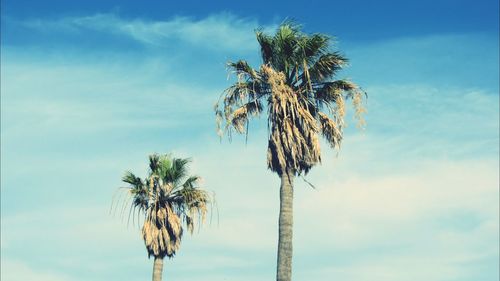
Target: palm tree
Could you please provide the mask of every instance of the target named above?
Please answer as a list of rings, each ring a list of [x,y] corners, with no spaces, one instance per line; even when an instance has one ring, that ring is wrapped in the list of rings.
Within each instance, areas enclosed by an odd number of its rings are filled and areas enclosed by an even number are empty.
[[[340,148],[343,132],[346,100],[351,98],[360,127],[364,125],[362,115],[365,111],[362,105],[363,93],[357,85],[349,81],[333,79],[341,68],[347,64],[347,59],[339,53],[330,51],[330,37],[322,34],[304,34],[300,26],[290,21],[284,21],[273,36],[266,34],[261,30],[256,31],[257,40],[260,45],[262,64],[259,69],[254,69],[244,60],[228,63],[228,68],[237,75],[237,82],[225,90],[215,106],[215,110],[219,133],[227,132],[230,139],[232,131],[247,135],[249,120],[267,111],[268,125],[267,167],[281,177],[278,250],[277,257],[277,281],[290,281],[292,262],[293,190],[293,177],[307,174],[312,167],[321,161],[319,135],[323,136],[333,149]]]
[[[135,215],[135,213],[144,215],[144,223],[142,229],[142,234],[149,257],[154,256],[153,281],[160,281],[162,277],[163,261],[164,257],[172,258],[179,249],[183,232],[182,221],[186,226],[188,231],[192,233],[196,222],[203,223],[207,212],[207,206],[211,201],[211,197],[206,191],[199,189],[197,185],[200,179],[198,176],[189,176],[187,168],[190,159],[173,158],[169,155],[162,155],[154,154],[149,156],[149,173],[147,178],[142,179],[127,171],[121,180],[130,185],[124,189],[128,192],[132,201],[130,206],[129,219],[131,214]]]

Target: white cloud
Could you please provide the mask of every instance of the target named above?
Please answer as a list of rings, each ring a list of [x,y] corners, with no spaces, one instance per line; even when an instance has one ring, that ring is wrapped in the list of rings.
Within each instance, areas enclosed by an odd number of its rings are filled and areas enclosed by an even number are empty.
[[[382,239],[387,233],[387,227],[399,228],[403,231],[407,228],[413,231],[411,225],[421,223],[438,224],[433,229],[446,226],[448,219],[455,215],[464,217],[464,220],[476,219],[478,224],[493,221],[498,217],[498,207],[496,200],[498,193],[497,187],[498,179],[497,166],[494,161],[488,162],[471,161],[461,162],[444,162],[429,161],[415,165],[415,170],[400,172],[394,175],[379,176],[371,179],[353,178],[346,181],[336,181],[332,182],[326,177],[320,179],[318,185],[323,187],[319,192],[307,192],[297,208],[306,213],[308,217],[329,217],[326,221],[322,219],[313,227],[321,232],[326,231],[336,235],[343,233],[344,240],[334,239],[339,247],[363,247],[372,243],[371,239]],[[472,222],[470,228],[479,227]],[[379,231],[376,235],[373,230]]]
[[[431,160],[415,166],[413,170],[369,178],[359,176],[345,181],[332,181],[321,177],[319,185],[325,187],[316,192],[303,192],[297,200],[296,251],[297,256],[317,255],[323,261],[312,271],[303,266],[298,276],[313,276],[316,280],[327,276],[336,279],[364,281],[369,280],[409,281],[426,280],[467,280],[471,276],[479,276],[484,269],[479,266],[487,263],[486,276],[493,277],[495,273],[491,265],[498,263],[499,219],[498,163],[494,161],[474,161],[452,162]]]
[[[397,85],[375,86],[369,87],[368,112],[366,117],[368,125],[364,136],[359,134],[352,133],[348,134],[345,143],[354,142],[364,142],[365,159],[375,161],[389,157],[394,161],[405,162],[409,160],[434,158],[445,159],[484,157],[492,157],[498,154],[499,124],[498,116],[499,104],[498,94],[493,92],[474,89],[450,87],[435,87],[424,84],[418,85]],[[380,161],[376,168],[390,164]]]
[[[7,281],[69,281],[78,280],[69,277],[62,274],[51,272],[51,270],[34,269],[27,264],[19,261],[3,258],[2,257],[1,264],[1,279]]]
[[[411,37],[402,37],[373,41],[361,44],[345,42],[344,49],[350,59],[352,66],[349,70],[357,81],[368,81],[372,83],[382,82],[384,86],[397,83],[424,83],[438,85],[442,87],[477,87],[494,89],[498,92],[498,82],[499,70],[497,62],[499,58],[499,43],[495,34],[481,33],[456,33],[454,34],[433,34],[425,36]]]
[[[70,64],[62,62],[50,62],[34,60],[30,62],[8,61],[2,64],[2,118],[2,133],[10,137],[14,135],[40,132],[46,136],[55,131],[77,132],[81,133],[114,130],[118,129],[123,130],[140,127],[145,128],[173,127],[182,125],[181,119],[189,123],[194,122],[193,117],[199,119],[202,114],[211,114],[211,105],[219,94],[219,90],[208,86],[201,87],[175,82],[171,73],[175,71],[170,60],[164,57],[158,63],[147,59],[134,63],[120,57],[119,61],[109,60],[84,62],[80,60]],[[30,131],[25,129],[30,126]]]
[[[164,21],[157,21],[138,19],[129,20],[113,14],[98,14],[90,16],[70,17],[52,20],[40,19],[21,22],[23,26],[43,31],[59,31],[74,32],[90,30],[99,32],[103,32],[125,36],[147,45],[160,46],[175,45],[177,41],[188,43],[202,48],[225,51],[229,50],[252,51],[256,50],[257,44],[253,31],[261,26],[254,20],[238,18],[228,13],[221,13],[198,19],[178,16]]]
[[[31,263],[32,267],[41,268],[45,267],[55,274],[63,276],[79,276],[74,272],[81,272],[94,276],[93,280],[105,280],[107,275],[111,275],[110,271],[122,272],[124,267],[134,268],[138,272],[150,270],[146,252],[140,239],[140,230],[133,226],[127,227],[126,218],[122,221],[119,210],[116,217],[110,215],[108,206],[85,206],[83,207],[58,207],[42,209],[32,212],[19,212],[13,215],[2,217],[2,235],[6,244],[2,246],[2,255],[8,259],[25,259]],[[9,277],[16,267],[9,265],[6,271]],[[29,278],[23,280],[39,280],[37,279]],[[42,276],[44,271],[37,270]],[[73,280],[71,279],[57,279],[52,280]]]
[[[444,280],[451,280],[478,275],[476,264],[498,260],[498,166],[494,161],[432,162],[420,164],[415,170],[393,175],[387,174],[374,178],[358,176],[331,182],[327,174],[314,178],[320,190],[314,191],[297,179],[295,206],[295,271],[296,277],[313,276],[317,279],[332,278],[361,281],[377,278],[391,281]],[[256,272],[245,276],[250,280],[258,280],[262,272],[273,273],[277,232],[276,223],[278,207],[278,185],[269,178],[276,178],[265,171],[261,159],[248,157],[245,177],[238,172],[243,167],[226,162],[210,169],[202,167],[207,181],[220,197],[220,224],[205,225],[198,234],[185,236],[179,255],[169,263],[167,274],[183,279],[189,274],[191,280],[204,280],[205,275],[223,276],[221,272],[251,270]],[[30,255],[40,258],[43,253],[50,268],[79,268],[105,274],[126,264],[139,274],[149,274],[150,262],[146,258],[138,228],[127,229],[124,222],[109,216],[105,207],[89,206],[80,208],[62,207],[20,213],[2,218],[2,236],[7,245],[1,251],[11,254],[22,245],[31,251],[18,251],[17,256]],[[233,184],[216,187],[212,185],[223,181]],[[80,254],[76,255],[63,251],[69,247]],[[243,156],[256,153],[250,149]],[[108,258],[120,256],[119,261]]]

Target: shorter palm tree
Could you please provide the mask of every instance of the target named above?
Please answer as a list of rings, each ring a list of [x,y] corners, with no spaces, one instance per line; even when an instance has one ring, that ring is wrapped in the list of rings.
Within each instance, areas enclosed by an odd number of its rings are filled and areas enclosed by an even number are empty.
[[[144,214],[144,223],[142,229],[142,234],[149,257],[154,256],[153,281],[158,281],[162,280],[163,260],[166,257],[172,258],[179,249],[183,231],[183,222],[191,234],[197,221],[199,225],[205,221],[208,205],[212,200],[209,193],[197,187],[200,177],[196,176],[189,176],[187,168],[190,159],[173,158],[169,155],[162,155],[154,154],[149,156],[149,173],[147,178],[142,179],[127,171],[121,180],[130,185],[125,188],[132,201],[129,214]]]

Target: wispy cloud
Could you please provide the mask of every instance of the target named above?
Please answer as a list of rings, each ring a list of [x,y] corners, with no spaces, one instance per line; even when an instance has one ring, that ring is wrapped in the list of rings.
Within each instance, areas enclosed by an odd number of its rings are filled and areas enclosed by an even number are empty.
[[[10,62],[10,55],[4,55],[5,61],[2,66],[2,100],[11,106],[2,106],[2,116],[6,118],[2,123],[2,133],[8,135],[41,132],[46,134],[59,130],[84,133],[86,132],[118,129],[127,130],[139,127],[146,128],[180,126],[182,118],[187,122],[194,122],[193,117],[200,118],[200,115],[211,114],[211,105],[221,90],[206,85],[202,88],[176,81],[169,59],[163,58],[154,63],[148,60],[139,61],[133,65],[125,58],[121,58],[117,61],[85,62],[78,60],[69,65],[63,62],[42,62],[34,60],[28,63]],[[23,129],[25,125],[37,123],[29,132]],[[185,111],[189,107],[192,111]]]
[[[127,37],[147,45],[156,46],[162,46],[175,45],[181,42],[202,48],[213,50],[229,50],[252,51],[256,49],[257,45],[253,32],[256,28],[260,28],[258,22],[252,19],[242,19],[227,13],[222,13],[199,19],[178,16],[164,21],[156,21],[141,19],[126,19],[115,14],[96,14],[91,16],[73,17],[54,19],[36,19],[18,23],[25,27],[44,32],[86,32],[91,31],[108,33]]]
[[[463,161],[458,163],[444,162],[430,162],[418,171],[405,171],[404,175],[383,175],[376,180],[360,177],[332,182],[321,177],[316,179],[321,190],[315,191],[297,181],[296,212],[295,216],[296,264],[295,272],[300,280],[310,275],[318,279],[332,278],[363,281],[378,278],[391,281],[408,280],[463,280],[468,276],[480,276],[481,264],[493,264],[498,258],[498,167],[492,162]],[[230,185],[214,187],[221,201],[221,224],[206,225],[197,235],[186,236],[179,256],[169,262],[169,275],[181,279],[190,276],[191,280],[205,280],[206,276],[230,278],[232,271],[245,271],[247,280],[257,280],[265,272],[272,273],[275,250],[277,203],[277,182],[270,181],[258,167],[261,159],[246,158],[256,169],[247,169],[244,177],[237,172],[242,168],[230,162],[220,164],[216,167],[204,169],[211,186],[217,182],[231,182],[238,186]],[[150,267],[137,227],[127,228],[125,222],[120,222],[120,217],[109,217],[107,206],[55,207],[25,212],[3,217],[2,250],[10,256],[22,256],[28,254],[38,257],[45,255],[44,263],[64,274],[73,270],[82,271],[89,270],[94,273],[87,276],[93,280],[105,280],[110,268],[118,269],[124,265],[133,266],[136,275],[147,274]],[[8,263],[2,269],[8,273],[14,272],[16,265]],[[236,191],[245,200],[237,200],[235,208],[228,200],[234,200]],[[61,255],[68,247],[79,253]],[[113,256],[131,257],[116,261]],[[185,265],[199,263],[199,267]],[[242,155],[256,153],[250,150]],[[249,181],[237,181],[248,177]],[[38,280],[31,277],[24,280]]]
[[[12,260],[8,258],[2,258],[1,263],[2,270],[1,273],[1,280],[18,281],[75,281],[76,279],[71,278],[63,274],[52,272],[50,270],[38,269],[34,269],[22,261]]]
[[[354,42],[341,42],[352,64],[348,71],[356,81],[375,85],[380,84],[384,86],[398,84],[430,84],[441,87],[457,87],[478,88],[499,91],[498,81],[499,73],[498,61],[499,57],[499,42],[497,37],[490,34],[474,33],[463,33],[461,34],[438,34],[415,37],[399,37],[361,44]]]

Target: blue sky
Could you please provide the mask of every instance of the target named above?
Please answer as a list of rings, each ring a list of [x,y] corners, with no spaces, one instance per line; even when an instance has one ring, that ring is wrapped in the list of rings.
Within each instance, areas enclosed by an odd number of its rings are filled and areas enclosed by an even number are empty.
[[[175,4],[162,1],[86,1],[76,5],[74,1],[1,1],[1,280],[37,280],[74,281],[87,280],[142,280],[150,276],[152,261],[148,259],[138,229],[109,214],[110,202],[125,169],[145,174],[147,155],[153,152],[172,152],[181,157],[193,157],[192,172],[202,176],[205,187],[217,193],[220,223],[208,225],[195,235],[185,237],[179,256],[165,264],[165,277],[170,280],[270,280],[274,279],[279,179],[265,168],[266,138],[264,120],[255,120],[247,145],[243,138],[218,141],[212,106],[229,82],[224,63],[244,57],[255,66],[259,65],[258,48],[252,31],[259,26],[271,31],[286,17],[302,22],[306,32],[322,32],[336,36],[337,46],[350,60],[350,66],[339,75],[357,82],[369,93],[366,131],[357,130],[351,116],[341,151],[323,150],[323,163],[307,176],[319,189],[313,190],[297,179],[295,205],[294,280],[398,281],[498,280],[499,244],[499,50],[498,1],[356,1],[303,3],[295,2],[183,1]]]

